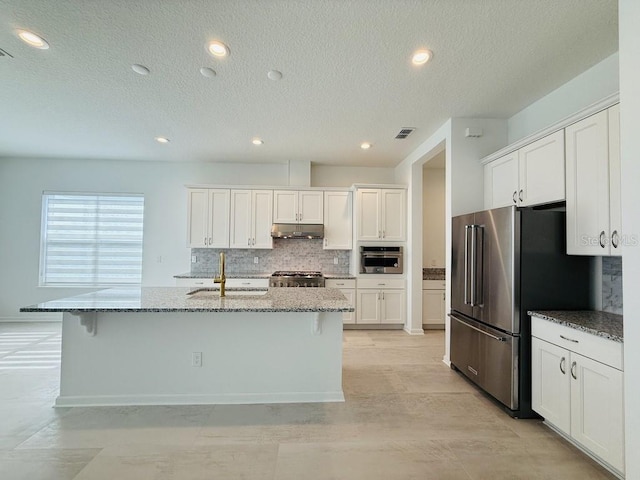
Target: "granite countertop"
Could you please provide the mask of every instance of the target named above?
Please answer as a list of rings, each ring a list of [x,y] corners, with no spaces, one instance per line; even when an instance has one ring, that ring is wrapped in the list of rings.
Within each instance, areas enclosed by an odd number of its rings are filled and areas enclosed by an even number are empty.
[[[260,295],[256,289],[256,295],[233,295],[241,289],[227,289],[227,297],[220,298],[215,290],[206,292],[200,297],[186,295],[194,288],[176,287],[142,287],[140,288],[114,288],[46,302],[21,308],[20,312],[353,312],[354,309],[338,289],[326,288],[269,288],[266,294]]]
[[[259,279],[266,278],[270,278],[273,272],[267,273],[229,273],[225,272],[226,278],[255,278]],[[176,275],[172,278],[214,278],[218,276],[218,272],[217,270],[214,272],[189,272],[181,274]]]
[[[556,323],[602,337],[618,342],[623,343],[623,316],[607,312],[599,311],[528,311],[528,315],[535,316]]]
[[[423,268],[423,280],[446,280],[445,272],[445,268]]]

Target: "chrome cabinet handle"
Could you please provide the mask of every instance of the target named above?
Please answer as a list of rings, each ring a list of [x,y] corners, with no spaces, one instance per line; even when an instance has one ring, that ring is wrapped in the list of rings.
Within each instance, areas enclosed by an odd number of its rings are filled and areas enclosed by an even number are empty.
[[[207,237],[204,237],[204,243],[203,241],[204,245],[207,245]]]
[[[517,204],[517,190],[513,192],[513,197],[512,195],[513,203],[516,204]]]
[[[576,369],[577,366],[575,360],[571,365],[571,376],[576,380],[577,380]]]
[[[328,240],[326,237],[324,240],[324,245],[325,247],[328,246]]]
[[[251,240],[252,239],[248,238],[247,245],[250,246],[251,244]]]
[[[568,341],[575,343],[579,343],[579,341],[574,339],[568,338],[570,337],[565,337],[564,335],[560,335],[561,338]]]
[[[381,238],[382,237],[381,232],[380,230],[378,233],[378,238]]]
[[[336,283],[336,285],[341,286],[345,285],[343,284],[345,283]]]
[[[561,371],[563,375],[567,373],[566,372],[565,365],[566,361],[565,357],[562,357],[562,358],[559,365]]]
[[[386,236],[385,230],[382,230],[382,238],[385,238]]]
[[[209,245],[212,245],[212,237],[209,237]]]
[[[619,235],[616,229],[612,233],[611,237],[611,241],[612,245],[614,248],[618,248],[619,244]]]
[[[520,202],[523,202],[523,191],[522,188],[519,192],[518,199],[519,197]]]
[[[604,230],[600,232],[599,240],[600,246],[603,248],[605,248],[605,232]]]

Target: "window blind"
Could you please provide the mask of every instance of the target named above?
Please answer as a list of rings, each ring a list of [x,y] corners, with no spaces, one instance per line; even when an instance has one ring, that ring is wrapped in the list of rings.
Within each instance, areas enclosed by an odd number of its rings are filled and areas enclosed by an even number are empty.
[[[142,268],[144,197],[140,195],[100,194],[62,194],[44,192],[43,198],[42,245],[40,268],[40,284],[49,286],[62,285],[133,285],[141,283]]]

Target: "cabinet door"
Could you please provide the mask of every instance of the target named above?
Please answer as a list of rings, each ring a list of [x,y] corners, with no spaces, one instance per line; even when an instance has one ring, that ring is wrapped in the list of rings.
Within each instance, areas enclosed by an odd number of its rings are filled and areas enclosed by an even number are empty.
[[[609,231],[609,202],[608,157],[609,153],[608,112],[603,111],[565,128],[566,142],[566,180],[567,196],[566,201],[567,241],[567,253],[581,255],[609,255],[608,239]]]
[[[381,191],[382,213],[382,239],[389,241],[405,241],[406,210],[406,194],[404,189],[384,189]]]
[[[251,190],[231,190],[231,208],[230,231],[230,248],[251,248],[252,232],[252,194]]]
[[[518,152],[519,162],[519,183],[518,198],[521,206],[528,206],[565,200],[565,155],[564,132],[560,130],[521,148]]]
[[[422,323],[425,325],[434,325],[443,326],[445,321],[444,317],[445,313],[444,309],[445,304],[444,297],[445,293],[444,290],[423,290],[422,315]]]
[[[405,324],[405,315],[404,315],[406,300],[405,290],[384,290],[381,292],[382,298],[382,304],[381,323],[396,324]]]
[[[230,190],[222,189],[211,189],[209,192],[209,225],[210,233],[207,246],[217,248],[229,248],[230,212]]]
[[[298,223],[298,191],[288,191],[273,191],[273,223]]]
[[[358,289],[357,292],[357,314],[356,316],[358,324],[372,324],[381,323],[380,298],[380,294],[378,290]]]
[[[570,395],[571,391],[570,372],[570,354],[568,350],[532,336],[532,409],[557,428],[569,435],[571,430]]]
[[[336,192],[328,191],[324,193],[324,234],[325,236],[323,245],[324,249],[348,250],[352,249],[352,209],[351,192]]]
[[[273,214],[272,204],[273,206],[273,191],[269,190],[254,190],[252,193],[252,231],[253,233],[252,248],[264,248],[268,249],[273,248],[273,241],[271,235],[271,231]]]
[[[381,207],[381,201],[380,196],[382,192],[378,189],[359,189],[357,192],[357,239],[363,241],[370,241],[379,240],[381,236],[382,228],[380,221],[381,219],[380,211]]]
[[[343,293],[351,305],[356,309],[356,298],[355,289],[341,289],[340,291]],[[343,324],[356,324],[356,312],[343,312]]]
[[[307,224],[323,224],[323,213],[324,197],[322,191],[300,191],[298,194],[298,205],[299,222]]]
[[[621,255],[620,246],[622,232],[621,209],[621,181],[620,158],[620,111],[619,104],[612,107],[608,110],[609,134],[609,185],[610,219],[609,234],[611,239],[610,246],[610,254],[618,256]]]
[[[209,198],[207,189],[188,189],[188,247],[193,248],[200,248],[207,247],[210,234],[208,219],[209,217]]]
[[[623,372],[588,358],[572,353],[571,373],[574,378],[571,384],[571,436],[589,450],[619,470],[624,471],[624,432],[623,409]]]
[[[517,151],[492,161],[484,166],[485,209],[489,209],[502,207],[517,204],[518,182],[518,153]]]

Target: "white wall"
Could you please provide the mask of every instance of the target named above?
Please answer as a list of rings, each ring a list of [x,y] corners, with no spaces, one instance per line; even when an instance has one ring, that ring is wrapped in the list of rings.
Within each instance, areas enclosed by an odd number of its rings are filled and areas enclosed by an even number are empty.
[[[553,124],[598,101],[619,91],[618,53],[615,53],[529,106],[517,113],[508,120],[508,143],[512,143]]]
[[[423,248],[422,263],[423,267],[434,267],[445,268],[445,168],[429,168],[425,167],[423,170]]]
[[[394,183],[394,168],[376,168],[341,166],[315,165],[311,164],[311,187],[349,187],[355,183],[388,184]]]
[[[636,0],[619,0],[620,62],[621,149],[622,197],[622,224],[625,235],[634,235],[637,240],[640,236],[640,215],[637,210],[640,203],[640,190],[637,183],[640,178],[640,137],[637,133],[637,127],[640,123],[640,32],[640,3]],[[624,341],[625,393],[626,479],[640,479],[640,410],[637,403],[640,398],[640,349],[635,347],[640,341],[640,251],[640,244],[623,246]]]
[[[41,199],[42,191],[87,192],[123,192],[142,193],[145,197],[143,285],[174,285],[173,275],[190,270],[189,251],[186,245],[187,203],[185,184],[288,185],[288,164],[236,164],[212,163],[129,162],[117,161],[45,159],[0,159],[0,319],[19,319],[25,317],[18,312],[20,307],[47,300],[84,293],[87,289],[46,287],[38,287],[40,241]]]

